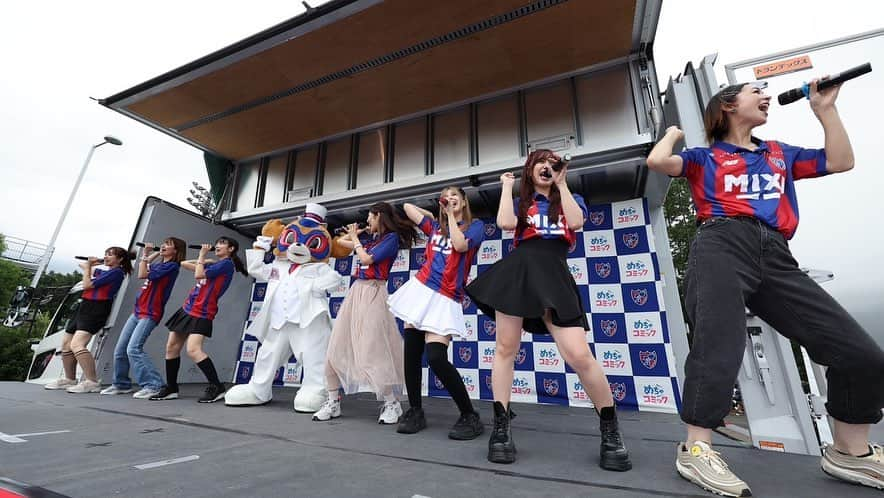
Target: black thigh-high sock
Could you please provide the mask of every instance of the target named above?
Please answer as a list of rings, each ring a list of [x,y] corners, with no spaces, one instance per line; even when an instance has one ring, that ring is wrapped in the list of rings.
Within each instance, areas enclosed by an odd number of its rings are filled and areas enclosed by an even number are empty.
[[[177,382],[177,378],[181,362],[180,357],[175,358],[165,360],[166,366],[166,383],[169,390],[177,392],[179,388]]]
[[[414,328],[406,328],[404,331],[404,370],[406,389],[410,407],[413,408],[422,408],[421,390],[422,370],[421,360],[424,352],[425,342],[425,336],[424,332]]]
[[[216,385],[222,385],[219,379],[215,368],[211,359],[207,356],[205,359],[197,363],[197,365],[204,374],[207,379],[211,384]]]
[[[432,342],[426,345],[427,357],[428,363],[434,374],[438,377],[457,405],[462,414],[466,414],[474,412],[472,404],[461,376],[455,367],[448,361],[447,354],[447,346],[441,343]]]

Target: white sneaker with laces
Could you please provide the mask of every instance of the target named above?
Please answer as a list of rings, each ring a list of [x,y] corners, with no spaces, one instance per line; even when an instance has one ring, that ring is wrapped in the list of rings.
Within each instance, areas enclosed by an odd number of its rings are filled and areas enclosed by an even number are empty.
[[[100,391],[100,395],[112,395],[127,394],[133,392],[133,388],[123,389],[118,387],[112,384],[112,385]]]
[[[70,393],[80,394],[81,393],[93,393],[100,392],[101,388],[100,383],[85,379],[77,384],[73,386],[67,388],[67,392]]]
[[[64,377],[60,378],[52,381],[44,385],[44,389],[51,390],[59,390],[66,389],[77,384],[77,380],[68,379]]]
[[[884,490],[884,448],[877,444],[871,444],[869,453],[864,456],[855,456],[839,452],[830,445],[825,447],[821,461],[821,468],[828,475],[844,481]]]
[[[679,443],[677,449],[676,469],[680,476],[713,493],[730,497],[747,497],[752,496],[750,488],[738,477],[731,471],[718,452],[714,451],[708,444],[702,441],[697,441],[685,444]]]
[[[328,398],[323,404],[318,411],[315,412],[312,418],[313,421],[327,421],[331,419],[341,417],[341,402],[339,398],[338,399]]]
[[[160,390],[147,387],[141,389],[133,394],[133,398],[140,399],[149,399],[150,397],[158,395],[160,392]]]
[[[381,412],[378,419],[378,423],[388,425],[393,424],[397,424],[403,412],[399,401],[385,401]]]

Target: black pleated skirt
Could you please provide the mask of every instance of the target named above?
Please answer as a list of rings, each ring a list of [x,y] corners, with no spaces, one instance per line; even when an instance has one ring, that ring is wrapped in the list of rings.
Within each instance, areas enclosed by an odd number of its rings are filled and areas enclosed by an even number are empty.
[[[552,324],[563,327],[581,327],[587,331],[589,327],[577,286],[568,268],[566,260],[568,244],[561,240],[530,239],[522,242],[506,257],[494,264],[466,287],[465,291],[484,314],[494,318],[496,310],[508,315],[523,317],[523,329],[534,334],[549,334],[542,319],[547,309],[551,310]]]
[[[212,337],[213,321],[205,318],[191,316],[180,307],[165,323],[169,331],[185,334],[196,334],[208,337]]]

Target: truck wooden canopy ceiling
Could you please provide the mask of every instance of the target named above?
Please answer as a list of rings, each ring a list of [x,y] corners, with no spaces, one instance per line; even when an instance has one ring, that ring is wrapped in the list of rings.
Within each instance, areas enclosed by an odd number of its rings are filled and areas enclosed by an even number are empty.
[[[380,123],[539,81],[551,75],[561,75],[640,52],[656,27],[641,24],[645,2],[569,0],[456,0],[434,1],[404,0],[334,0],[210,55],[102,100],[102,104],[206,151],[236,161],[252,158]]]

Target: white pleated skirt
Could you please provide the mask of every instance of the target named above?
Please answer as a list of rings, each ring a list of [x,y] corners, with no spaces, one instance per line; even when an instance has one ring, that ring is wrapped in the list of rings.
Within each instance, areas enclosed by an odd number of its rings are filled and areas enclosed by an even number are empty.
[[[389,309],[393,315],[402,320],[407,324],[413,324],[417,329],[439,335],[455,336],[466,336],[465,323],[462,305],[452,299],[432,290],[417,279],[412,277],[388,298]]]

